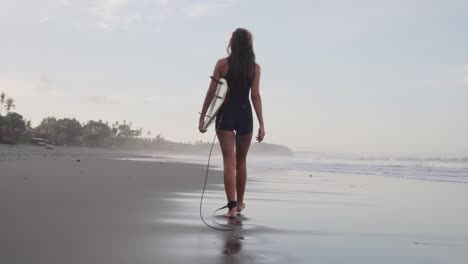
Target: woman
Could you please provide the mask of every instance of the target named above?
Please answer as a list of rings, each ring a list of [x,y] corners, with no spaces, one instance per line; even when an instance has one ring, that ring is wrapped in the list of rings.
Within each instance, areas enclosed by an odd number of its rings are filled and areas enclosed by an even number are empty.
[[[262,111],[262,104],[259,90],[260,74],[260,67],[255,61],[252,36],[248,30],[240,28],[233,31],[228,47],[228,57],[219,60],[214,68],[213,75],[214,79],[224,78],[228,81],[229,92],[226,100],[216,119],[216,129],[223,157],[224,167],[224,182],[229,212],[223,216],[230,218],[234,217],[245,208],[244,195],[247,176],[246,159],[252,138],[253,126],[253,121],[251,105],[249,99],[249,92],[259,123],[259,130],[256,138],[259,143],[263,140],[265,133]],[[199,122],[199,130],[203,133],[202,129],[205,115],[216,91],[217,83],[212,80],[209,86],[203,105]]]

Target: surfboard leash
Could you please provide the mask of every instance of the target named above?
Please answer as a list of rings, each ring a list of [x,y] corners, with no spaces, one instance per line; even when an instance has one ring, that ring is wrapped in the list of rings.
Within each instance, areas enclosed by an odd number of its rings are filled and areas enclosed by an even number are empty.
[[[215,223],[218,225],[226,227],[227,228],[219,228],[211,225],[207,223],[203,217],[202,211],[202,207],[204,195],[206,190],[208,176],[209,172],[209,168],[214,144],[216,140],[218,129],[217,123],[215,120],[215,133],[210,149],[207,164],[205,178],[201,196],[200,201],[199,211],[200,217],[203,223],[207,226],[215,230],[222,231],[234,231],[238,229],[228,225],[221,224],[219,223]],[[218,84],[224,84],[219,80],[217,79],[212,76],[210,76],[211,80]],[[228,208],[228,205],[221,207],[213,212],[213,218],[217,211],[221,210],[225,208]],[[220,116],[220,123],[222,120],[222,118],[224,114],[224,110]],[[229,89],[228,87],[227,93],[225,98],[227,98],[229,94]],[[223,107],[226,101],[225,101],[221,107]]]

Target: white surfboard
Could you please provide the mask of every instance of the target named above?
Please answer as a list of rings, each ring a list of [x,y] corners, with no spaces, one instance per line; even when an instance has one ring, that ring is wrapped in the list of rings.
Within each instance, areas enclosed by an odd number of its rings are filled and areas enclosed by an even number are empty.
[[[212,79],[218,83],[217,86],[215,94],[207,111],[204,120],[203,130],[207,130],[208,127],[215,121],[216,117],[216,116],[220,110],[224,102],[229,88],[227,82],[224,78],[220,78],[219,81]]]

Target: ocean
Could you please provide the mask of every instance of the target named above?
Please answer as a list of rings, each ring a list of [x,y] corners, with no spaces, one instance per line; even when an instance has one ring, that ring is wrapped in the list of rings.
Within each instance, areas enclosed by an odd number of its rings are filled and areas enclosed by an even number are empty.
[[[373,175],[392,177],[398,177],[436,181],[442,181],[462,183],[468,183],[468,157],[455,158],[443,157],[396,157],[368,156],[352,154],[320,153],[303,152],[288,156],[266,156],[252,155],[248,156],[248,168],[256,170],[266,169],[296,171],[302,171],[306,173],[322,172]],[[168,155],[168,159],[174,159],[179,162],[206,164],[208,159],[208,155],[204,156],[198,155],[179,155]],[[222,164],[222,156],[216,155],[211,157],[211,165],[215,168],[220,168]]]

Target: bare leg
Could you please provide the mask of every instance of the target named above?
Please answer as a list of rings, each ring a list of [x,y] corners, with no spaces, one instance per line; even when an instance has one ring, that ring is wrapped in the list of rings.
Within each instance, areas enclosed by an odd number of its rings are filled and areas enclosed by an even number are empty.
[[[245,185],[246,187],[247,175],[246,158],[251,143],[252,137],[252,133],[245,135],[237,135],[236,138],[236,180],[237,202],[238,205],[237,210],[240,213],[245,206],[244,201]]]
[[[223,157],[224,169],[224,181],[226,196],[228,201],[236,201],[236,183],[235,172],[236,168],[235,145],[235,135],[233,131],[227,131],[219,130],[217,133]],[[237,208],[231,208],[225,216],[230,218],[236,215]]]

